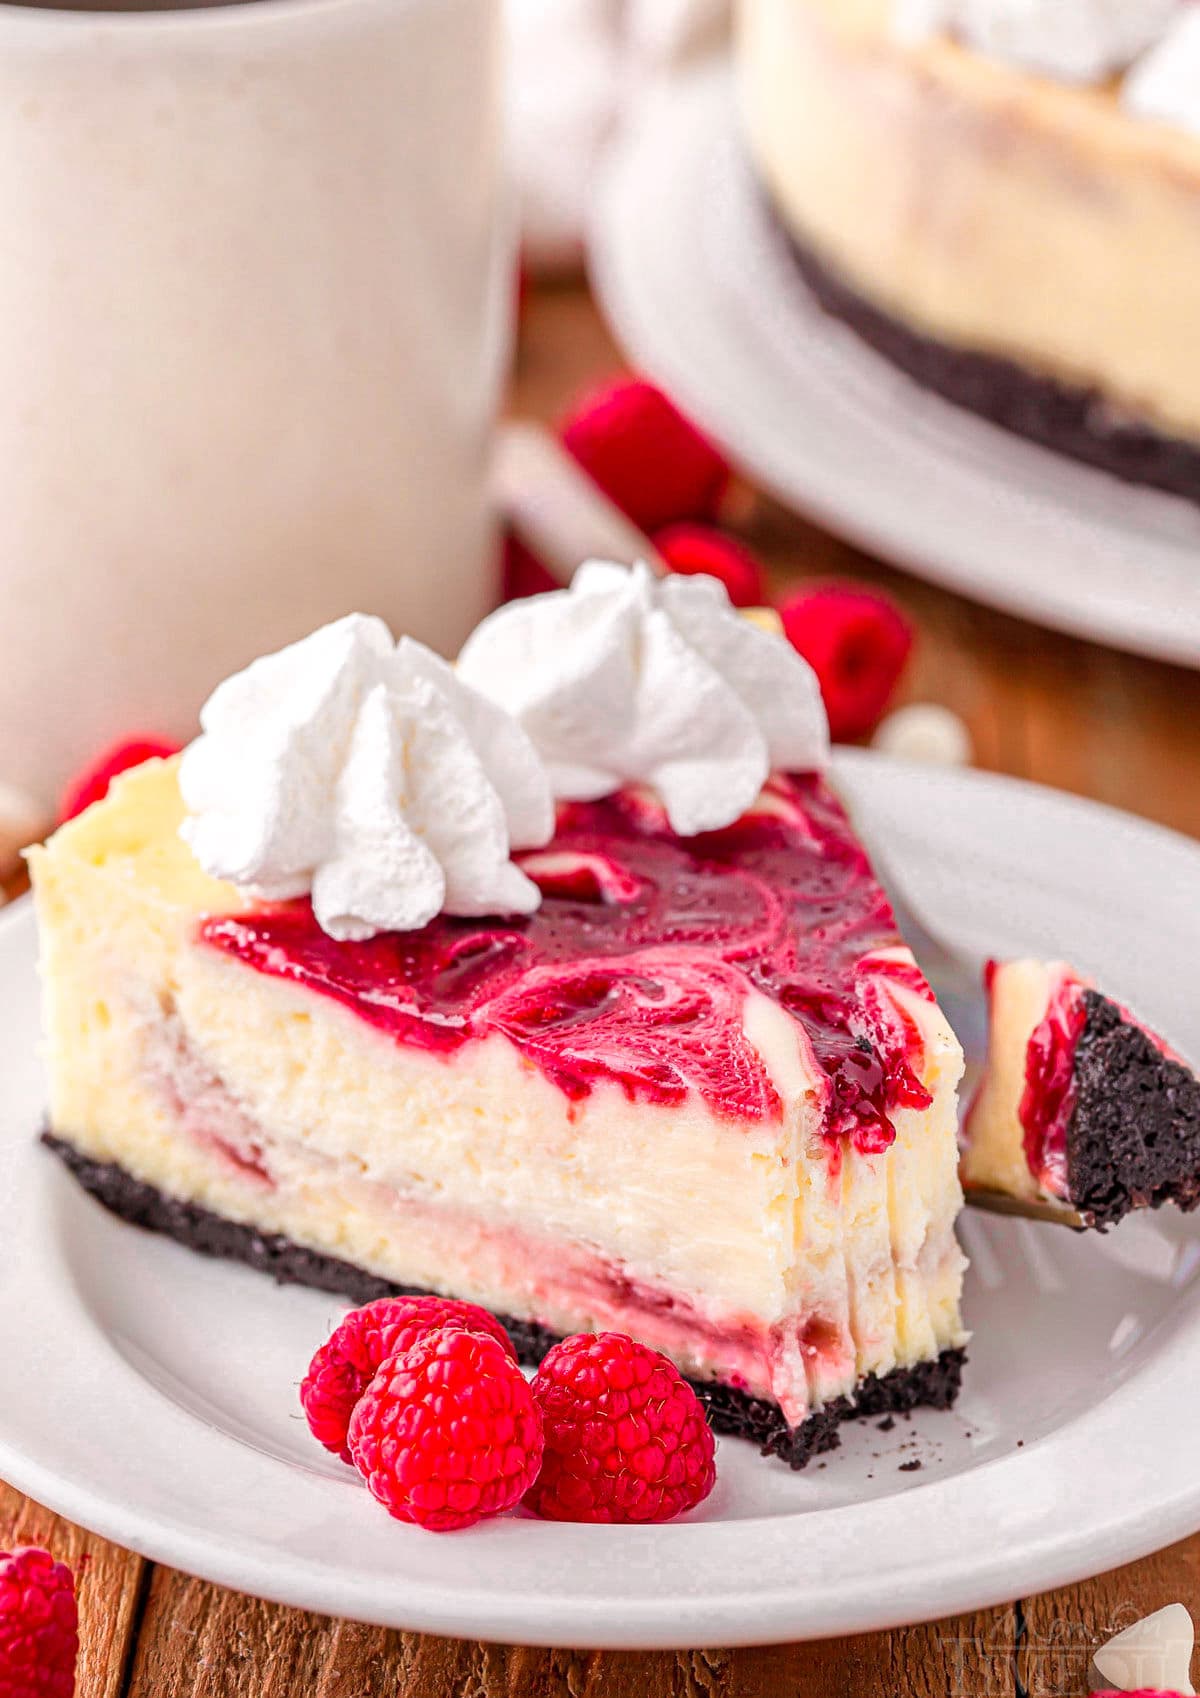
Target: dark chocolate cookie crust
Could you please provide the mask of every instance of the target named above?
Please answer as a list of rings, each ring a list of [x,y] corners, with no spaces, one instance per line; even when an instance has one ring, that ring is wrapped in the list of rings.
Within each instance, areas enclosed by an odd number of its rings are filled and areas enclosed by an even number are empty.
[[[1086,1018],[1076,1053],[1076,1108],[1067,1135],[1067,1167],[1070,1203],[1095,1226],[1110,1226],[1134,1208],[1155,1207],[1170,1200],[1186,1211],[1200,1206],[1200,1081],[1183,1065],[1163,1055],[1146,1033],[1126,1017],[1118,1005],[1098,992],[1085,991]]]
[[[923,335],[866,301],[813,251],[786,229],[773,211],[807,285],[826,312],[847,324],[865,341],[920,383],[955,403],[1041,445],[1104,470],[1128,482],[1149,486],[1200,503],[1200,445],[1161,434],[1151,427],[1120,415],[1099,391],[1068,387],[1005,358],[951,346]]]
[[[421,1295],[417,1289],[398,1286],[338,1259],[308,1250],[286,1238],[226,1220],[197,1205],[181,1202],[134,1178],[117,1164],[95,1162],[81,1154],[70,1142],[47,1130],[42,1141],[68,1166],[85,1190],[124,1221],[165,1235],[198,1253],[239,1261],[273,1277],[279,1283],[305,1285],[340,1296],[357,1305],[388,1295]],[[764,1454],[778,1456],[794,1469],[802,1469],[813,1456],[839,1445],[839,1425],[847,1419],[908,1411],[920,1406],[948,1409],[958,1396],[966,1351],[953,1348],[935,1359],[864,1381],[853,1404],[843,1396],[812,1415],[798,1429],[790,1429],[777,1405],[724,1385],[693,1381],[715,1431],[755,1442]],[[538,1324],[500,1315],[522,1362],[536,1365],[559,1338]]]

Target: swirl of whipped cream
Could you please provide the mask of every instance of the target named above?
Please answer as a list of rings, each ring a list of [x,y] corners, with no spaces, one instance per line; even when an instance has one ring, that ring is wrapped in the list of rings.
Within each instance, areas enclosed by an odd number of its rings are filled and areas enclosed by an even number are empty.
[[[673,829],[684,836],[728,826],[752,805],[772,769],[821,769],[828,757],[828,726],[815,675],[785,639],[738,615],[722,586],[713,578],[674,576],[658,579],[647,569],[592,562],[580,567],[570,588],[511,603],[484,620],[466,644],[458,660],[458,676],[515,716],[545,762],[557,797],[593,800],[629,783],[643,783],[658,791]]]
[[[533,912],[541,893],[510,859],[511,849],[541,847],[553,833],[553,803],[545,771],[526,735],[509,717],[458,679],[451,666],[409,637],[396,644],[381,619],[352,614],[255,663],[218,686],[201,713],[202,734],[181,757],[180,783],[189,814],[180,831],[206,871],[268,901],[310,894],[318,924],[335,939],[359,941],[383,930],[415,930],[442,911],[460,915]]]
[[[894,33],[902,41],[915,42],[938,33],[951,32],[977,52],[1062,81],[1090,84],[1124,69],[1162,36],[1187,0],[895,0]]]

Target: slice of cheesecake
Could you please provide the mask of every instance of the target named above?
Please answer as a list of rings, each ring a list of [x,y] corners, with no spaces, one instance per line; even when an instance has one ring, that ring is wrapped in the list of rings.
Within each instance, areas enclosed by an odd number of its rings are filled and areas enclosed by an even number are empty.
[[[969,1192],[975,1188],[1025,1200],[1060,1202],[1076,1212],[1084,1225],[1105,1227],[1133,1210],[1172,1201],[1188,1211],[1200,1204],[1200,1080],[1160,1037],[1067,964],[1020,960],[989,965],[990,1028],[987,1069],[965,1119],[963,1177]]]
[[[337,942],[318,926],[307,898],[265,905],[204,873],[183,840],[176,763],[149,762],[30,857],[40,926],[51,1095],[49,1141],[87,1187],[115,1212],[193,1246],[361,1301],[402,1288],[471,1298],[504,1317],[529,1360],[566,1332],[621,1329],[669,1353],[704,1390],[714,1423],[802,1466],[848,1415],[953,1401],[963,1360],[955,1099],[963,1058],[836,798],[819,776],[772,777],[755,807],[727,830],[681,839],[648,791],[560,805],[554,841],[516,859],[543,896],[537,912],[503,920],[438,917],[419,930]]]

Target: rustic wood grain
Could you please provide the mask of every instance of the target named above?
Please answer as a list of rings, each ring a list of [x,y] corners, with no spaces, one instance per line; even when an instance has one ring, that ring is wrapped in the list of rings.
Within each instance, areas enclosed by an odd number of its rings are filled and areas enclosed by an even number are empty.
[[[1135,1617],[1176,1599],[1200,1613],[1200,1537],[1080,1586],[951,1622],[806,1646],[660,1654],[564,1652],[494,1646],[383,1631],[262,1603],[161,1568],[82,1532],[0,1485],[0,1547],[12,1540],[39,1541],[79,1567],[83,1650],[78,1698],[498,1698],[957,1698],[1083,1698],[1089,1654],[1101,1640]],[[731,497],[727,519],[764,558],[776,589],[836,574],[884,586],[911,616],[921,636],[903,692],[908,699],[943,701],[968,721],[979,765],[1095,797],[1200,836],[1200,675],[1128,657],[1037,629],[892,571],[744,487]],[[618,353],[581,288],[535,291],[526,315],[511,399],[512,412],[552,421],[582,391],[618,366]]]
[[[156,1568],[151,1581],[128,1698],[226,1698],[252,1693],[265,1698],[382,1698],[395,1694],[408,1698],[642,1698],[877,1698],[978,1698],[992,1690],[1011,1693],[1016,1621],[1011,1609],[903,1631],[812,1645],[663,1653],[557,1651],[472,1643],[370,1628],[263,1604],[168,1570]]]
[[[1029,1698],[1054,1698],[1085,1692],[1090,1658],[1096,1648],[1141,1617],[1168,1604],[1183,1602],[1195,1619],[1200,1617],[1200,1534],[1135,1564],[1119,1568],[1076,1586],[1041,1595],[1024,1605],[1025,1635],[1018,1666]]]
[[[23,1545],[40,1545],[75,1571],[80,1622],[79,1698],[122,1698],[138,1620],[146,1566],[141,1558],[79,1528],[0,1482],[0,1551]]]

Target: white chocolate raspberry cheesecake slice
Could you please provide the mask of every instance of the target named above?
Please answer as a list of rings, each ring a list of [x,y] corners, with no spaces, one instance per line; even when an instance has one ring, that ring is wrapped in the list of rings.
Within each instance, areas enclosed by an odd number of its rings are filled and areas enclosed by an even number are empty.
[[[564,1333],[617,1328],[669,1353],[705,1392],[714,1421],[802,1465],[849,1414],[953,1401],[963,1360],[955,1097],[963,1060],[838,801],[818,772],[771,773],[732,818],[683,835],[658,790],[625,784],[585,799],[559,795],[552,839],[489,868],[490,889],[463,880],[464,842],[447,838],[446,796],[426,820],[417,779],[405,768],[405,818],[421,849],[436,848],[448,906],[404,928],[368,926],[363,913],[429,871],[356,787],[378,772],[361,705],[372,696],[340,675],[322,702],[354,700],[352,733],[311,742],[338,751],[336,826],[304,893],[287,893],[280,832],[297,845],[296,808],[272,801],[273,874],[239,882],[204,871],[192,846],[219,820],[211,807],[188,821],[176,762],[146,764],[31,857],[40,928],[51,1088],[50,1141],[87,1186],[115,1211],[190,1244],[361,1300],[399,1287],[459,1295],[504,1316],[528,1357]],[[516,814],[491,742],[474,726],[470,744]],[[201,767],[213,754],[215,713],[207,716]],[[511,907],[488,912],[497,877]],[[272,677],[251,680],[257,713]],[[663,785],[676,802],[704,792]]]

